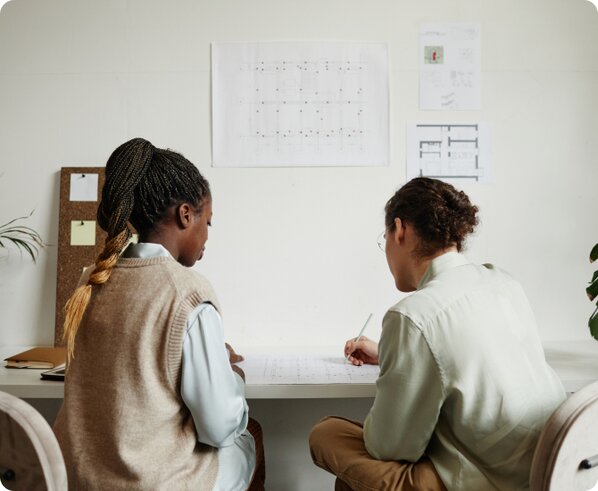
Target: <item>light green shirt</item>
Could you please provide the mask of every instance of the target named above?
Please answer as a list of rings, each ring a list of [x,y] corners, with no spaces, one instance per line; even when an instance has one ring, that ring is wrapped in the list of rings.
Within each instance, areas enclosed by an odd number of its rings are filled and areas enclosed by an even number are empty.
[[[562,384],[546,362],[532,312],[521,286],[506,273],[490,265],[472,265],[460,253],[447,253],[433,260],[415,292],[391,308],[385,316],[379,347],[380,372],[375,400],[364,424],[364,440],[369,453],[377,459],[417,461],[425,454],[430,458],[448,490],[521,490],[529,488],[528,478],[533,453],[541,428],[551,413],[566,398]]]

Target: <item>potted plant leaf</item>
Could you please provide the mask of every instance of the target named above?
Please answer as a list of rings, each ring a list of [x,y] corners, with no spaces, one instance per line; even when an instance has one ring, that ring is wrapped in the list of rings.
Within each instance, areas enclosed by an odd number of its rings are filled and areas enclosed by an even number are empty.
[[[593,273],[593,275],[589,285],[586,289],[587,295],[592,302],[598,295],[598,270]],[[588,323],[590,330],[591,335],[596,339],[598,339],[598,301],[597,306],[593,313],[589,319]],[[593,248],[590,253],[590,263],[592,263],[598,259],[598,243]]]
[[[16,218],[0,226],[0,248],[6,249],[10,245],[14,245],[21,253],[26,252],[32,259],[35,262],[38,256],[39,252],[45,245],[40,235],[35,230],[19,223],[33,215],[33,210],[29,215]]]

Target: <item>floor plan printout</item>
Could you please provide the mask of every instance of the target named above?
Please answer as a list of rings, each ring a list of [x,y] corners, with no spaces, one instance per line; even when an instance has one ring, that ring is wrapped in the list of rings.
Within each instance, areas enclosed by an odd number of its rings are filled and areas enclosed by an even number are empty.
[[[492,159],[490,127],[489,123],[480,123],[464,124],[460,123],[450,124],[411,124],[407,126],[407,179],[422,176],[440,179],[451,182],[465,181],[480,182],[489,182],[491,178],[491,171]]]
[[[311,384],[364,384],[375,383],[379,373],[379,367],[375,365],[369,365],[355,366],[346,361],[342,357],[279,355],[248,355],[244,361],[239,364],[245,373],[247,382],[256,385]]]
[[[369,43],[255,42],[251,43],[214,43],[212,47],[213,70],[212,89],[213,161],[214,167],[348,166],[380,166],[389,164],[388,52],[386,43]]]

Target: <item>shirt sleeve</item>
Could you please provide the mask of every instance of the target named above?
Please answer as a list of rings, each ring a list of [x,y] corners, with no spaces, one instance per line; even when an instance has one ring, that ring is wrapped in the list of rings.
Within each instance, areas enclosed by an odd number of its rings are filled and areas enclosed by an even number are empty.
[[[373,405],[364,423],[364,440],[366,448],[373,457],[382,460],[404,460],[415,463],[422,457],[435,429],[444,399],[444,390],[439,370],[435,360],[424,337],[408,318],[396,311],[388,311],[383,322],[383,329],[379,345],[379,354],[380,374],[376,383],[377,389]]]
[[[214,307],[208,303],[203,303],[191,312],[187,321],[187,330],[183,345],[181,384],[181,395],[184,402],[191,412],[199,441],[214,447],[224,447],[232,445],[237,437],[246,430],[248,419],[248,406],[244,396],[244,383],[241,377],[231,370],[228,353],[225,347],[221,318]]]

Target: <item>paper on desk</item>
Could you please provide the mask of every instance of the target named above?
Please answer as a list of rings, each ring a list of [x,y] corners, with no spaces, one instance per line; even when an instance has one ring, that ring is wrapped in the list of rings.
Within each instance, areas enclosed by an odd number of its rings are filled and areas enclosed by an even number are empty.
[[[245,373],[247,383],[253,385],[304,384],[366,384],[375,382],[379,373],[379,367],[375,365],[354,366],[347,362],[341,357],[281,355],[249,355],[239,365]]]

